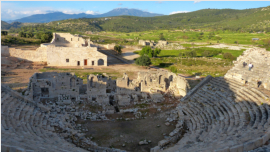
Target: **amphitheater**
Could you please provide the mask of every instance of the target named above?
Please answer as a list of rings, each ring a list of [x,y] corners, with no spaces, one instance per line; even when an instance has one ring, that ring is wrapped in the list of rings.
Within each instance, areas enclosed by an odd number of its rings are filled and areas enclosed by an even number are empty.
[[[223,77],[215,77],[207,76],[181,99],[175,110],[176,124],[175,129],[170,133],[168,137],[158,142],[158,145],[152,148],[151,152],[169,151],[174,152],[192,152],[196,151],[235,152],[250,151],[255,152],[270,151],[270,101],[269,97],[270,83],[270,53],[263,49],[257,48],[249,49],[233,63],[236,65]],[[86,137],[75,128],[77,117],[66,112],[57,112],[46,104],[40,101],[39,102],[17,92],[4,85],[1,85],[1,138],[2,136],[1,145],[2,151],[6,152],[17,151],[15,152],[32,151],[105,151],[125,151],[119,149],[100,147],[88,137]],[[252,63],[255,66],[249,72],[248,67],[241,66],[243,61]],[[258,87],[257,81],[261,81],[261,86]]]

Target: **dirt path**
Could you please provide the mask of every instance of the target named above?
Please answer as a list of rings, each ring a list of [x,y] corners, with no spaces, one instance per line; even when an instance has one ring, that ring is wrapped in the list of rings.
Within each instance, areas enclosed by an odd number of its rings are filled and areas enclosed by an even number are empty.
[[[122,57],[126,59],[134,62],[134,59],[139,57],[140,55],[133,53],[135,51],[140,50],[142,49],[132,49],[124,48],[122,51]]]

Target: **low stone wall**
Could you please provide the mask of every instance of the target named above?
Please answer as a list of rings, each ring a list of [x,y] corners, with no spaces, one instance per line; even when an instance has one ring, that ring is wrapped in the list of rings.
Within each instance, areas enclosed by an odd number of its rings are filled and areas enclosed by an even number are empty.
[[[36,62],[42,62],[40,61],[46,62],[47,60],[47,52],[46,47],[39,47],[38,49],[34,50],[23,50],[14,48],[10,48],[9,51],[10,56],[17,57],[17,58],[31,61]]]
[[[9,51],[9,50],[8,46],[1,46],[1,55],[2,57],[6,56],[10,56]]]

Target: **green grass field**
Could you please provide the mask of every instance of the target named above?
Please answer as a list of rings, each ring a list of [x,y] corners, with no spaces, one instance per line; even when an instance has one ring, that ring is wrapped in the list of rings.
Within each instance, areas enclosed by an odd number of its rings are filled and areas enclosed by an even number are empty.
[[[164,38],[170,42],[178,41],[176,42],[197,42],[206,43],[210,44],[210,43],[214,44],[218,42],[220,43],[233,44],[239,44],[258,45],[262,45],[265,43],[264,40],[270,37],[270,34],[258,33],[236,33],[224,31],[206,32],[198,32],[188,31],[188,32],[169,30],[157,30],[155,31],[133,32],[129,33],[109,32],[103,32],[99,34],[101,35],[108,36],[116,38],[126,39],[141,40],[139,39],[146,40],[151,40],[158,41],[159,39],[159,34],[163,32]],[[261,40],[256,41],[252,41],[252,38],[258,38]],[[192,45],[188,44],[185,44],[184,43],[185,47],[189,47]]]

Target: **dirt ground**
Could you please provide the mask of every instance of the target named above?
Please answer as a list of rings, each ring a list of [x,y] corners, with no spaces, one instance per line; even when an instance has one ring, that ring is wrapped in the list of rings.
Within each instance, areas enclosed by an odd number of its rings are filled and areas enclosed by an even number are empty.
[[[92,141],[96,142],[99,146],[110,147],[131,151],[149,152],[151,148],[157,146],[160,140],[164,139],[164,135],[168,136],[169,133],[175,129],[176,122],[172,122],[169,126],[165,126],[166,118],[161,116],[166,112],[161,113],[148,115],[145,119],[133,120],[129,121],[123,120],[118,120],[114,119],[109,121],[100,122],[84,121],[83,127],[89,130],[86,134],[87,137],[92,137]],[[151,141],[151,143],[144,145],[139,145],[138,143],[143,140]],[[119,114],[119,118],[122,115],[124,114]],[[125,146],[122,145],[125,144]]]
[[[134,60],[134,59],[139,57],[140,55],[133,53],[135,50],[136,52],[136,50],[129,48],[125,48],[123,49],[122,50],[122,57],[128,60]],[[137,49],[140,50],[142,49]]]

